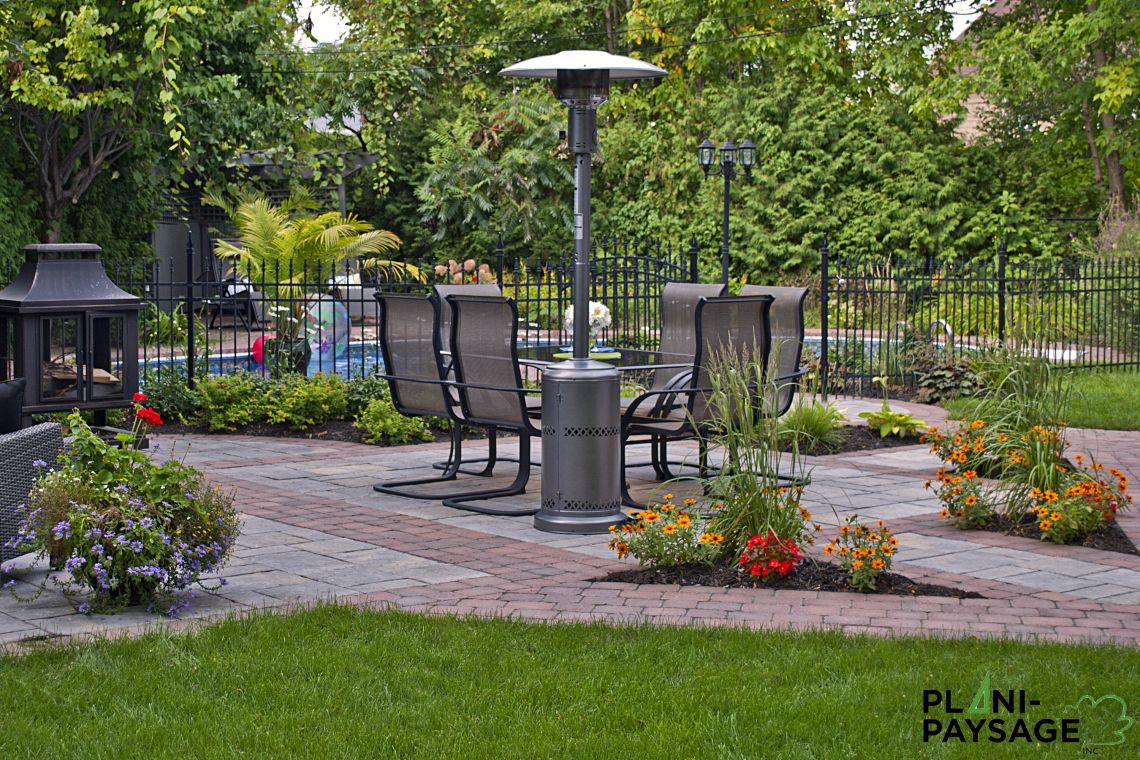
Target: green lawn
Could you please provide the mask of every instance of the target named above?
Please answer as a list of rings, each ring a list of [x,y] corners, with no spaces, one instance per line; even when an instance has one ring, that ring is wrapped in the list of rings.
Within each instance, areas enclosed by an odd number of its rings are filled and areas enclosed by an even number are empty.
[[[1071,373],[1072,391],[1069,411],[1065,418],[1070,426],[1075,427],[1120,430],[1140,430],[1140,372],[1108,371],[1076,371]],[[975,403],[970,399],[953,399],[944,405],[956,417],[970,416]]]
[[[1042,706],[1028,709],[1030,720],[1056,716],[1083,694],[1117,693],[1140,709],[1140,650],[1120,648],[963,640],[894,639],[726,630],[528,624],[515,621],[441,618],[327,606],[288,616],[258,615],[211,626],[191,635],[159,634],[0,658],[0,758],[68,757],[177,758],[247,757],[272,758],[456,757],[461,758],[851,758],[1079,756],[1074,745],[923,744],[922,689],[949,689],[964,707],[987,672],[995,689],[1023,689]],[[1140,735],[1128,737],[1131,747],[1140,746]],[[1106,747],[1099,756],[1123,757]]]

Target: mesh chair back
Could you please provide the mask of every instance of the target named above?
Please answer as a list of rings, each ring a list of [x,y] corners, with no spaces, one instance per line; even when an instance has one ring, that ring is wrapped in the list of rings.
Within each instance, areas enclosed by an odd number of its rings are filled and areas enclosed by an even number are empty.
[[[661,314],[662,321],[660,346],[661,362],[665,364],[692,364],[697,348],[696,313],[698,302],[703,298],[712,298],[725,295],[725,286],[721,284],[703,284],[670,282],[665,285],[662,291]],[[689,371],[681,368],[655,370],[651,388],[656,390],[667,388],[673,379]]]
[[[452,308],[453,322],[451,337],[452,364],[458,383],[458,394],[465,417],[472,422],[516,430],[520,432],[537,432],[529,422],[517,355],[517,309],[512,299],[459,295],[452,295],[447,299]]]
[[[755,362],[765,374],[771,340],[769,313],[773,298],[769,296],[703,298],[697,307],[696,318],[698,337],[693,388],[702,390],[689,394],[689,415],[696,424],[710,419],[708,404],[709,390],[712,386],[710,367],[714,369],[717,362],[732,361],[741,367]]]
[[[435,296],[438,300],[440,309],[439,335],[440,345],[446,349],[450,348],[450,340],[453,317],[452,308],[447,299],[452,295],[458,295],[480,297],[502,298],[502,292],[500,286],[496,284],[468,284],[464,285],[434,285]]]
[[[740,296],[767,295],[775,297],[770,314],[773,353],[777,358],[778,365],[772,368],[776,378],[790,378],[800,368],[804,337],[804,303],[808,292],[807,288],[749,285],[741,287]],[[776,415],[781,415],[790,409],[798,383],[797,379],[779,380]]]
[[[403,414],[422,416],[453,416],[446,386],[441,385],[440,347],[438,341],[439,306],[430,296],[379,293],[378,298],[380,305],[381,323],[380,344],[394,407]]]

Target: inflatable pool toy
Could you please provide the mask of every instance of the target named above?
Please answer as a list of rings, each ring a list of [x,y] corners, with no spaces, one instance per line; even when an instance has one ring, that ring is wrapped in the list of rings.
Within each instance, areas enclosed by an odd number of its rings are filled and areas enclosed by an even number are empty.
[[[351,325],[349,312],[344,304],[327,295],[314,300],[303,319],[303,334],[307,336],[312,352],[308,370],[309,374],[335,371],[336,360],[346,354],[351,334]]]

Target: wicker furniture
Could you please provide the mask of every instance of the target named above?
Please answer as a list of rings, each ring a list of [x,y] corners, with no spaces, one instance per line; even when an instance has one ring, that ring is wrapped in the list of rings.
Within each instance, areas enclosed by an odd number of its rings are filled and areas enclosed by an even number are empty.
[[[55,464],[63,445],[61,426],[57,423],[45,423],[0,436],[0,563],[26,553],[25,550],[7,545],[16,535],[23,513],[22,508],[38,474],[34,462],[41,461],[51,465]]]

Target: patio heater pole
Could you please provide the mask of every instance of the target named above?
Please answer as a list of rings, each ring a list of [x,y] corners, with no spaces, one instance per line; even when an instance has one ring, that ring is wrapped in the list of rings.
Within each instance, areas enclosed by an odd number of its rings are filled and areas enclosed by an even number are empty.
[[[592,153],[596,148],[596,111],[591,107],[580,107],[572,106],[569,111],[568,139],[575,158],[574,230],[575,250],[573,285],[573,305],[575,318],[573,328],[573,358],[578,359],[589,359],[589,287],[588,283],[591,227],[590,220]]]
[[[589,287],[591,154],[597,149],[596,108],[608,98],[611,79],[632,79],[662,76],[665,70],[640,61],[599,51],[565,51],[557,54],[529,59],[501,70],[502,75],[556,80],[555,96],[568,107],[568,148],[574,156],[574,315],[572,359],[549,366],[543,373],[542,435],[543,457],[541,508],[533,523],[538,530],[560,533],[606,533],[609,526],[626,521],[621,508],[620,385],[617,367],[590,359],[589,350]]]

